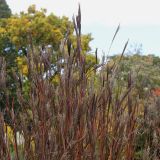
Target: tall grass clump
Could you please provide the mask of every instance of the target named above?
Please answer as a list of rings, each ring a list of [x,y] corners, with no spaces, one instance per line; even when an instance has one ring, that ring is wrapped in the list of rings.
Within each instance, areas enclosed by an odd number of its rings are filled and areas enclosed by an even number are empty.
[[[74,26],[77,39],[77,44],[75,49],[73,46],[68,35],[62,41],[59,52],[56,57],[56,66],[52,64],[53,56],[55,59],[55,55],[50,48],[46,47],[42,49],[33,47],[31,37],[26,58],[28,71],[28,76],[24,78],[21,74],[17,74],[13,73],[16,81],[18,102],[21,107],[17,113],[14,109],[14,98],[10,104],[6,97],[6,102],[5,111],[0,113],[0,159],[5,160],[9,160],[13,159],[18,160],[95,160],[133,160],[136,154],[140,150],[137,146],[137,136],[139,136],[139,130],[143,127],[145,122],[150,123],[149,119],[153,116],[146,115],[148,120],[142,122],[143,112],[139,105],[139,100],[134,87],[136,75],[128,73],[127,83],[122,83],[121,76],[118,65],[123,58],[123,54],[127,45],[127,42],[119,61],[113,64],[107,63],[98,64],[91,66],[86,63],[86,58],[81,49],[81,13],[79,8],[78,16],[73,19]],[[5,60],[1,58],[0,86],[5,89]],[[145,141],[142,150],[145,156],[148,151],[145,147],[148,148],[150,141]],[[4,116],[4,112],[10,118],[10,123],[6,124]],[[159,128],[156,127],[154,135],[159,137]],[[157,126],[157,119],[151,124],[146,124],[151,126]],[[155,147],[158,147],[159,143],[154,141]],[[142,118],[141,122],[138,121],[138,117]],[[158,153],[158,148],[154,156]],[[28,87],[25,89],[26,83]],[[152,152],[155,152],[154,147]],[[97,62],[97,56],[95,56]]]

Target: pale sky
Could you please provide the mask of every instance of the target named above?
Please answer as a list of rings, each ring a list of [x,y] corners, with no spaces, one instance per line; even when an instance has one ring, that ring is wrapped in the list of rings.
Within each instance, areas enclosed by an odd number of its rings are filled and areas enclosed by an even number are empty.
[[[14,14],[16,12],[18,13],[23,10],[27,10],[28,6],[32,4],[36,4],[37,8],[46,8],[48,11],[48,13],[52,12],[59,16],[65,15],[71,19],[73,15],[77,13],[78,3],[82,4],[81,5],[82,15],[82,28],[84,33],[92,33],[94,40],[91,44],[93,50],[98,46],[100,53],[103,49],[103,51],[107,52],[111,40],[114,34],[116,27],[120,22],[121,26],[121,29],[114,44],[112,50],[111,48],[111,53],[122,52],[125,41],[129,38],[130,40],[130,44],[137,43],[142,43],[143,47],[144,54],[152,53],[160,56],[160,0],[7,0],[8,3]]]

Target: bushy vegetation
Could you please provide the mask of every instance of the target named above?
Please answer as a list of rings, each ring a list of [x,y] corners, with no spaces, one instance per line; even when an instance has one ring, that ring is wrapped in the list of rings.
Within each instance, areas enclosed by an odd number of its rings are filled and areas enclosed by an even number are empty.
[[[152,89],[159,86],[159,79],[151,76],[150,69],[158,72],[158,58],[151,56],[143,56],[137,55],[124,57],[125,47],[121,56],[111,57],[105,62],[100,63],[97,57],[97,50],[94,56],[87,53],[88,49],[83,49],[84,40],[81,34],[81,13],[79,8],[78,16],[76,16],[70,26],[66,28],[65,35],[60,38],[59,45],[56,46],[45,41],[36,43],[37,36],[30,35],[25,37],[27,41],[24,47],[26,54],[18,55],[14,58],[15,70],[7,67],[10,60],[2,53],[0,60],[0,71],[1,103],[2,105],[0,115],[0,158],[3,160],[54,160],[99,160],[156,160],[160,158],[160,110],[159,106],[160,102],[158,96],[154,95]],[[6,39],[16,51],[22,51],[22,48],[17,48],[16,44],[8,34]],[[11,83],[14,90],[9,88],[7,83]],[[70,34],[73,28],[76,33],[71,36]],[[35,11],[33,6],[29,11]],[[156,85],[151,82],[156,80]],[[21,18],[27,15],[23,13]],[[14,34],[19,38],[17,32]],[[15,19],[19,21],[19,16]],[[34,16],[35,12],[30,15]],[[145,80],[145,85],[142,84]],[[11,19],[5,20],[10,21]]]

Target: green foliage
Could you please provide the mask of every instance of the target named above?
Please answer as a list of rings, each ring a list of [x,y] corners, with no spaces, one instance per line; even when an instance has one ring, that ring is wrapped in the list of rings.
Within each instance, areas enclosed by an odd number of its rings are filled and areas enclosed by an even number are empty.
[[[137,54],[133,55],[128,55],[123,57],[122,59],[123,59],[119,64],[119,69],[121,73],[122,71],[121,78],[123,83],[126,82],[127,82],[128,74],[131,72],[133,76],[137,77],[135,81],[134,79],[134,83],[136,84],[136,87],[139,91],[139,96],[142,97],[140,98],[145,97],[145,93],[153,88],[160,87],[160,78],[159,74],[160,70],[160,57],[157,57],[153,55],[142,55]],[[110,56],[110,62],[108,63],[112,63],[119,60],[120,56],[112,56],[111,58]]]
[[[11,11],[7,3],[6,4],[6,0],[0,0],[0,18],[9,18],[11,15]]]

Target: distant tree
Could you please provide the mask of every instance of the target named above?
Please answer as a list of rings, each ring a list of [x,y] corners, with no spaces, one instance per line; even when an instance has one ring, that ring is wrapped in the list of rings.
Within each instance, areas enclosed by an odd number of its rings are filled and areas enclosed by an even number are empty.
[[[9,18],[11,15],[11,10],[8,5],[6,1],[7,0],[0,0],[0,18]]]
[[[127,54],[131,55],[136,54],[142,54],[143,50],[143,47],[141,43],[140,44],[138,43],[134,43],[130,45],[128,50],[127,53]]]
[[[128,74],[130,73],[135,77],[134,82],[138,91],[139,91],[139,95],[141,98],[145,98],[145,95],[146,91],[149,91],[154,88],[159,88],[160,86],[160,75],[159,77],[160,69],[160,57],[153,55],[145,55],[135,54],[133,55],[127,55],[123,57],[120,63],[118,63],[119,73],[121,77],[121,85],[125,85],[127,84]],[[109,65],[112,66],[113,63],[114,65],[114,62],[119,62],[120,56],[121,55],[118,55],[110,57]]]

